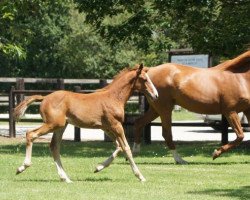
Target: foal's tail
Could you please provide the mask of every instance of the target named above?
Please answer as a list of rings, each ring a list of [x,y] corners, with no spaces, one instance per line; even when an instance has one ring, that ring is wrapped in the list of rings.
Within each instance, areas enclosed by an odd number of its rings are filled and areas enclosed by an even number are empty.
[[[15,107],[13,115],[14,115],[15,122],[16,121],[18,121],[23,114],[24,116],[24,114],[26,110],[29,106],[31,104],[36,101],[41,101],[43,100],[45,96],[38,95],[34,95],[29,97],[23,101],[18,105]]]

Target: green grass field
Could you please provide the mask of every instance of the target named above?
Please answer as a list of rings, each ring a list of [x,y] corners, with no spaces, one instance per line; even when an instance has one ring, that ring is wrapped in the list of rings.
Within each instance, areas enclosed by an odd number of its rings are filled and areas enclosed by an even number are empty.
[[[106,159],[114,149],[113,143],[95,142],[73,143],[75,142],[64,141],[62,147],[62,162],[67,173],[73,182],[72,184],[68,184],[60,182],[46,142],[35,143],[33,147],[33,165],[22,174],[15,176],[16,168],[23,162],[25,150],[24,140],[0,138],[0,200],[11,200],[15,199],[22,200],[33,200],[78,199],[120,199],[155,199],[212,200],[216,199],[223,200],[232,199],[239,200],[250,199],[250,145],[245,143],[236,149],[226,154],[212,162],[211,153],[219,144],[215,142],[178,143],[177,147],[182,157],[190,163],[187,165],[177,165],[173,163],[173,159],[163,143],[155,143],[143,146],[141,155],[135,158],[137,165],[147,180],[145,183],[140,183],[133,175],[128,162],[121,156],[108,168],[101,172],[96,174],[93,173],[95,166]]]

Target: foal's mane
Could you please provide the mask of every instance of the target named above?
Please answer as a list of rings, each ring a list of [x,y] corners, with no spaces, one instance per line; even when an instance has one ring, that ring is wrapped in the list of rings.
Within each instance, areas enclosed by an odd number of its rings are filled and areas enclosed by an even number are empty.
[[[108,89],[115,84],[116,84],[117,81],[127,73],[131,71],[137,70],[138,68],[138,66],[136,66],[132,68],[127,67],[122,70],[117,74],[113,77],[113,81],[109,84],[103,88],[96,90],[96,92],[104,91]]]

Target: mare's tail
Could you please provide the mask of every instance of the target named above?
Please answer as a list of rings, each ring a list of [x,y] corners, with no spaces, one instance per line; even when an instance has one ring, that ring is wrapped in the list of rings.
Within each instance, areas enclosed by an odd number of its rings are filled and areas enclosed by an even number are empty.
[[[231,60],[229,60],[216,66],[215,67],[215,68],[219,68],[225,71],[227,71],[239,69],[241,68],[241,69],[245,67],[248,69],[249,69],[250,63],[250,50],[246,52]]]
[[[24,116],[24,114],[26,110],[29,106],[31,104],[36,101],[41,101],[43,100],[45,96],[38,95],[34,95],[29,97],[23,101],[18,105],[16,106],[14,110],[14,115],[13,113],[15,121],[18,121],[23,114]]]

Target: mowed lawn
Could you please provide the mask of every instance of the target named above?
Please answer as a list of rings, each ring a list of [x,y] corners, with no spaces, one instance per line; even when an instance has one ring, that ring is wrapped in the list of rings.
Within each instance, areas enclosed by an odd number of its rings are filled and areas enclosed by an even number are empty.
[[[109,200],[132,199],[159,199],[194,200],[235,199],[239,200],[250,199],[250,144],[246,142],[234,150],[213,161],[211,155],[214,149],[220,145],[216,142],[177,143],[178,152],[190,163],[187,165],[175,165],[168,149],[167,150],[163,143],[154,143],[151,145],[143,145],[141,154],[135,160],[139,168],[147,180],[145,183],[140,183],[133,175],[128,162],[120,155],[110,167],[99,173],[95,174],[93,172],[97,164],[103,161],[111,154],[114,149],[113,143],[95,142],[88,142],[76,143],[67,141],[63,141],[62,148],[62,162],[67,173],[73,182],[72,184],[67,184],[60,181],[48,147],[48,142],[43,142],[35,143],[33,147],[33,165],[20,175],[15,175],[16,168],[22,164],[25,152],[25,144],[24,140],[0,138],[0,199],[36,200],[75,199],[105,199]]]

